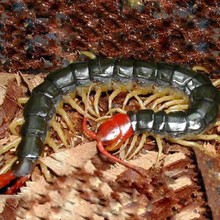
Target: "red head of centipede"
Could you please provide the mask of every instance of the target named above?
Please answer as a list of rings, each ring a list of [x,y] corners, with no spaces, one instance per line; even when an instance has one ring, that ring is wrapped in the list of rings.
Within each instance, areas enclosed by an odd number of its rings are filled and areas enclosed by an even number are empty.
[[[120,148],[125,141],[133,135],[133,130],[131,124],[130,117],[126,114],[124,114],[118,113],[100,125],[96,133],[95,133],[91,131],[86,128],[86,118],[84,118],[84,123],[83,128],[86,134],[93,139],[95,139],[103,145],[107,151],[114,151]]]
[[[97,139],[101,141],[107,151],[112,151],[116,150],[121,147],[122,144],[129,138],[133,135],[133,131],[130,120],[127,114],[124,114],[118,113],[108,120],[99,126],[98,130],[97,131]]]
[[[86,134],[93,139],[97,140],[97,146],[99,150],[102,154],[106,156],[112,161],[117,162],[125,166],[134,170],[140,174],[141,175],[143,175],[140,170],[140,169],[135,166],[124,161],[110,154],[108,151],[114,151],[120,148],[126,140],[132,136],[134,132],[131,123],[129,116],[125,114],[118,113],[111,118],[100,125],[97,131],[97,133],[95,133],[89,130],[86,125],[87,123],[87,119],[88,118],[84,117],[83,124],[83,129]]]

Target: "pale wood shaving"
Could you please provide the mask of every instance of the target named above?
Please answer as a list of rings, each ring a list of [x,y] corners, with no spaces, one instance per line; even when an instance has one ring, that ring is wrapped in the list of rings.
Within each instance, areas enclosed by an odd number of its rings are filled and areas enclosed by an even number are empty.
[[[171,184],[169,184],[169,187],[174,190],[177,190],[182,188],[188,186],[192,185],[192,181],[189,177],[185,176],[181,176],[181,177],[177,179]]]
[[[178,220],[195,219],[201,219],[201,215],[200,214],[203,210],[202,208],[197,205],[199,204],[191,204],[189,205],[182,210],[181,212],[176,214],[175,217],[171,218],[174,220]]]
[[[20,75],[22,79],[26,84],[28,88],[29,91],[31,92],[35,87],[43,82],[45,75],[40,74],[36,75],[24,74],[20,74]]]
[[[0,85],[0,105],[4,104],[3,103],[6,92],[6,88],[8,88],[4,85]]]
[[[5,207],[6,199],[6,197],[4,196],[0,196],[0,213],[2,213]]]
[[[177,162],[178,161],[186,158],[185,154],[181,152],[179,152],[179,153],[167,155],[164,163],[164,166],[167,166]]]
[[[62,152],[52,154],[51,157],[50,157],[39,159],[47,166],[51,169],[58,175],[67,175],[71,173],[73,169],[78,168],[85,164],[85,162],[91,159],[96,155],[97,151],[96,146],[96,142],[91,142],[93,143],[88,143],[82,146],[82,145],[77,146],[70,149],[61,151]]]

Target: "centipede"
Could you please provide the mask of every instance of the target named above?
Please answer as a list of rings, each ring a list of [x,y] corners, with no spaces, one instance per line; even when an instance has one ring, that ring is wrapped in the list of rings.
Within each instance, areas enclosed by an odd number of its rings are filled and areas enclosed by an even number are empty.
[[[171,88],[187,95],[190,101],[189,107],[185,111],[179,110],[168,112],[161,110],[155,112],[151,109],[140,109],[135,111],[119,112],[104,121],[98,128],[96,132],[89,130],[87,123],[87,114],[84,115],[83,124],[83,130],[85,134],[92,139],[96,140],[99,151],[112,161],[120,163],[126,167],[134,170],[141,174],[139,168],[126,162],[108,152],[115,151],[121,148],[126,141],[135,134],[142,133],[148,133],[161,136],[165,136],[173,139],[188,136],[195,136],[201,134],[211,127],[216,121],[219,114],[220,92],[213,84],[207,75],[193,70],[176,65],[163,63],[157,63],[140,60],[126,59],[116,59],[99,57],[87,61],[75,62],[62,69],[49,73],[41,84],[34,88],[31,95],[24,108],[24,123],[21,128],[21,139],[17,147],[16,152],[17,157],[9,171],[0,175],[0,188],[3,189],[5,194],[13,194],[27,181],[44,149],[50,123],[63,97],[70,93],[82,88],[87,88],[92,85],[98,85],[101,91],[115,90],[115,96],[125,88],[130,91],[134,88],[138,87],[145,88],[155,87],[162,88]],[[130,92],[130,96],[137,94]],[[140,90],[144,93],[146,90]]]

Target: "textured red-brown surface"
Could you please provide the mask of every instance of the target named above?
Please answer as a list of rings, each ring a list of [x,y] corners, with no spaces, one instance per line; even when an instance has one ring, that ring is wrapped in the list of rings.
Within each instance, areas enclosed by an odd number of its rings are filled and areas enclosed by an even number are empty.
[[[80,51],[90,51],[98,55],[114,57],[128,57],[148,60],[187,64],[191,66],[196,65],[202,65],[219,72],[220,63],[219,56],[220,45],[219,34],[220,17],[219,14],[219,1],[215,0],[211,1],[200,0],[196,1],[186,0],[165,1],[163,0],[159,1],[153,0],[149,1],[145,1],[141,10],[132,9],[128,6],[127,1],[119,0],[107,1],[109,0],[99,0],[67,1],[63,0],[55,1],[37,1],[21,0],[19,1],[2,1],[0,4],[0,10],[2,14],[0,18],[0,50],[1,70],[14,71],[31,69],[40,71],[52,66],[59,67],[76,59]]]

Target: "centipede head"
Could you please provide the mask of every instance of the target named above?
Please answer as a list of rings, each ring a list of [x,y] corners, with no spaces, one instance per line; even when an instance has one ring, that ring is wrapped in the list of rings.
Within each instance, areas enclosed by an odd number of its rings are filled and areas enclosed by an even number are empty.
[[[95,133],[91,131],[86,128],[86,118],[84,118],[84,122],[83,127],[84,132],[93,139],[100,141],[107,151],[114,151],[118,149],[122,146],[125,141],[133,135],[133,131],[130,120],[129,115],[125,114],[118,113],[100,125],[97,131],[97,133]]]
[[[101,140],[107,151],[114,151],[118,149],[122,146],[125,141],[133,135],[133,129],[132,129],[130,120],[127,114],[124,114],[118,113],[111,118],[100,125],[97,131],[97,138]]]
[[[127,139],[133,135],[133,131],[130,120],[129,116],[125,114],[121,114],[119,113],[114,116],[108,120],[101,124],[96,133],[89,130],[86,125],[87,123],[87,119],[88,118],[84,117],[83,124],[83,129],[86,134],[93,139],[97,140],[97,146],[100,152],[113,162],[116,162],[121,164],[122,165],[135,171],[144,177],[145,175],[145,170],[143,173],[143,169],[134,165],[128,163],[110,154],[108,151],[113,150],[117,150]]]

